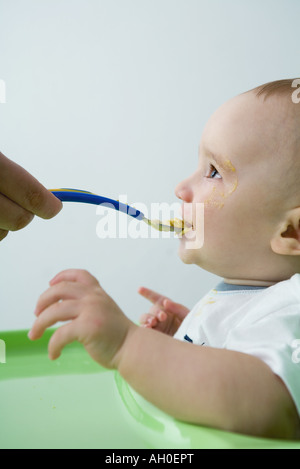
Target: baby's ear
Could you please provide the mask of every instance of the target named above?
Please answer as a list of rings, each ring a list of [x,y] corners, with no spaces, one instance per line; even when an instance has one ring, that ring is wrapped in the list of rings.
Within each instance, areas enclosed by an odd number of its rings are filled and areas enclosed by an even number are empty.
[[[273,237],[271,241],[271,247],[273,251],[278,254],[287,255],[300,255],[300,207],[298,207],[288,212],[288,213],[284,222],[282,222],[279,228]]]

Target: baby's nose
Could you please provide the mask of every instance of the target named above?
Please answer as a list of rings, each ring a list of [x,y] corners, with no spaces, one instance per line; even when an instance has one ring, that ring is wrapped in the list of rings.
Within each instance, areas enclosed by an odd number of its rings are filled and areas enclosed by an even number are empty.
[[[175,195],[180,199],[184,201],[189,203],[192,202],[193,198],[193,193],[190,185],[188,182],[188,180],[184,180],[176,186],[175,191]]]

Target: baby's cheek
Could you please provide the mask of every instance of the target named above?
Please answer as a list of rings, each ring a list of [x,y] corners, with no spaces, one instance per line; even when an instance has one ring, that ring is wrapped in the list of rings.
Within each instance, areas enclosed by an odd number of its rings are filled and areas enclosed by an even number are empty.
[[[204,204],[206,208],[219,208],[219,209],[223,208],[224,204],[225,195],[219,190],[214,185],[211,192],[208,197],[204,200]]]
[[[223,208],[226,202],[226,199],[235,192],[238,186],[238,180],[236,176],[233,180],[224,190],[214,186],[213,187],[210,193],[206,199],[204,201],[205,206],[208,207],[212,207],[220,209]]]

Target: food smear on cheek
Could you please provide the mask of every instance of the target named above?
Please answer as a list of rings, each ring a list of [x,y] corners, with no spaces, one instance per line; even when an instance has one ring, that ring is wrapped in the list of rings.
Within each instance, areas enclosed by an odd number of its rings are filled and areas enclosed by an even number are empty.
[[[224,195],[221,191],[217,191],[217,190],[216,186],[213,186],[211,193],[208,198],[204,200],[204,204],[207,206],[212,206],[218,208],[223,208],[224,204],[224,202],[222,202],[222,197],[223,199]]]
[[[220,209],[224,207],[225,199],[230,195],[237,189],[238,185],[238,179],[235,173],[235,176],[231,185],[225,192],[217,188],[217,186],[213,186],[212,190],[208,198],[203,203],[208,206],[212,206]],[[222,166],[225,171],[229,172],[236,173],[236,169],[235,168],[229,159],[224,161]]]
[[[234,167],[229,159],[228,159],[224,161],[223,165],[222,165],[224,169],[230,170],[232,172],[236,172],[236,171],[235,167]]]

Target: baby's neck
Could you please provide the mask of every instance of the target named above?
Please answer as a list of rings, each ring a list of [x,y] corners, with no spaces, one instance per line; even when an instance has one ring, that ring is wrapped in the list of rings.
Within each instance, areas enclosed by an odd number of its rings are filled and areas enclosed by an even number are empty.
[[[224,282],[230,284],[238,285],[257,286],[266,286],[266,287],[274,285],[277,282],[272,282],[256,280],[252,280],[234,279],[230,279],[224,278]]]

